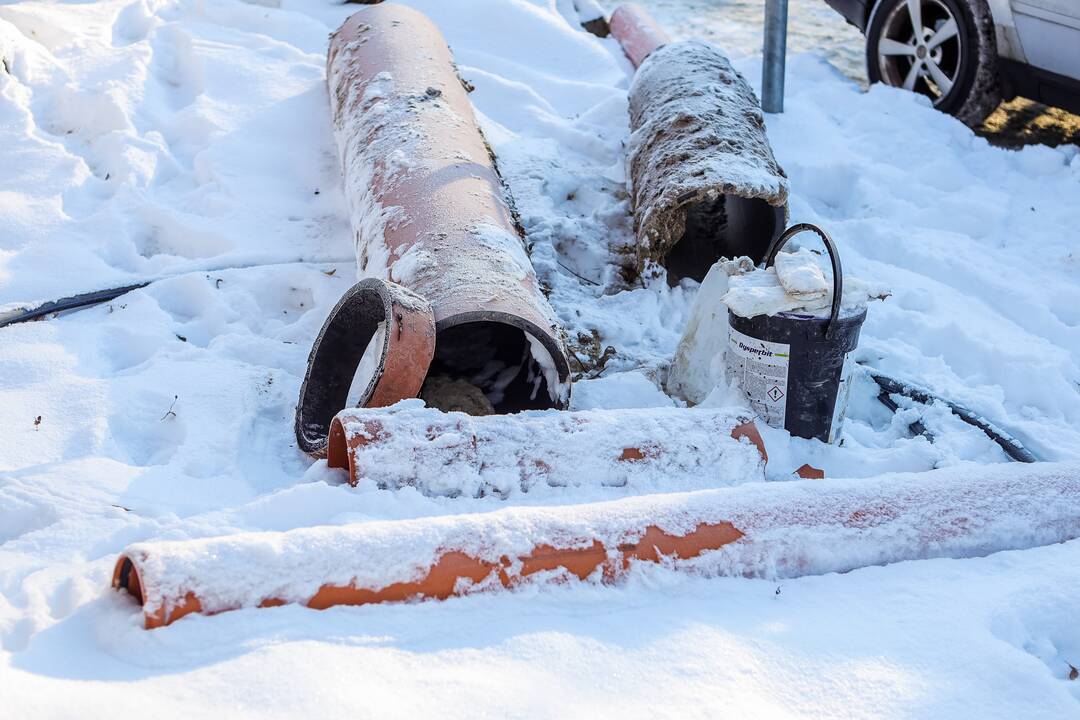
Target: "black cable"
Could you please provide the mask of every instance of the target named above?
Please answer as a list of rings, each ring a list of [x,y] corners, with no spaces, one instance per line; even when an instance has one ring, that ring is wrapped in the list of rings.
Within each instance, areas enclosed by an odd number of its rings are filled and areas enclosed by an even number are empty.
[[[335,264],[354,261],[350,260],[335,260],[313,261],[297,260],[203,269],[196,269],[174,275],[160,277],[114,288],[92,291],[46,302],[38,306],[20,308],[0,313],[0,328],[45,317],[51,314],[89,307],[113,300],[129,292],[146,287],[153,283],[195,273],[205,273],[258,268],[282,265],[305,264]]]
[[[917,436],[920,435],[926,438],[929,442],[933,443],[935,438],[934,436],[925,426],[920,420],[915,420],[908,425],[912,434]],[[898,412],[900,409],[899,405],[893,400],[891,395],[883,389],[879,389],[878,400],[890,410],[894,413]]]
[[[134,284],[115,288],[89,292],[46,302],[35,307],[29,308],[20,308],[10,311],[0,313],[0,328],[10,325],[35,320],[54,313],[83,308],[107,302],[134,290],[148,286],[152,281],[146,281]]]
[[[1039,459],[1010,434],[964,406],[940,397],[928,390],[904,381],[898,380],[864,365],[863,369],[878,385],[885,395],[902,395],[922,404],[942,403],[963,421],[979,429],[998,445],[1011,458],[1019,462],[1032,463]],[[895,409],[894,402],[891,409]]]

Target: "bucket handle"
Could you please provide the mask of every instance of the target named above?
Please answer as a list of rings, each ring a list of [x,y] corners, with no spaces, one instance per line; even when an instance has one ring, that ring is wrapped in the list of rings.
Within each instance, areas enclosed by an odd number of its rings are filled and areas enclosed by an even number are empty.
[[[825,331],[825,338],[829,338],[834,325],[838,318],[842,301],[843,282],[841,264],[837,248],[828,233],[821,228],[811,223],[799,223],[790,227],[774,240],[766,255],[765,268],[772,266],[779,251],[790,239],[801,232],[810,231],[816,233],[821,239],[826,247],[830,258],[833,274],[833,296],[830,319]]]

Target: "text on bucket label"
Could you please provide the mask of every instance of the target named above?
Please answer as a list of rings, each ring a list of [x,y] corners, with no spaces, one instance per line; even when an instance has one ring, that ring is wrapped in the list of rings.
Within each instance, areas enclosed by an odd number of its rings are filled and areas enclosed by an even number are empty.
[[[765,341],[742,333],[729,326],[729,335],[725,361],[728,383],[734,380],[745,394],[753,410],[771,427],[784,428],[787,402],[790,345]]]

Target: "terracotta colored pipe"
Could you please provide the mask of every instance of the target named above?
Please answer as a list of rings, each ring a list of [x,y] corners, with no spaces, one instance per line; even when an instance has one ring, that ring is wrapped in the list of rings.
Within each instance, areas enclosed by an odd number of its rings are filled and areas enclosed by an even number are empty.
[[[609,23],[611,33],[619,42],[627,56],[636,69],[652,51],[670,42],[671,38],[643,7],[635,3],[627,3],[619,6],[613,11]]]
[[[360,407],[384,407],[418,395],[434,354],[436,333],[434,317],[429,304],[424,299],[397,285],[369,277],[359,282],[346,293],[332,310],[315,340],[309,359],[295,415],[295,430],[301,450],[318,457],[325,456],[327,436],[332,418],[340,408],[345,407],[356,369],[370,344],[381,342],[381,351],[373,359],[370,380],[356,402]]]
[[[671,490],[722,486],[762,479],[766,454],[756,427],[739,412],[722,409],[642,409],[533,413],[504,416],[478,417],[408,406],[397,406],[380,410],[346,409],[333,419],[328,446],[328,466],[349,470],[350,483],[369,482],[394,490],[408,485],[427,495],[495,495],[505,497],[537,487],[565,488],[581,485],[643,487],[661,487]]]
[[[565,407],[569,397],[569,367],[552,311],[539,286],[501,181],[446,43],[436,26],[420,12],[388,2],[357,11],[331,36],[327,62],[327,76],[333,122],[348,196],[360,275],[390,279],[429,301],[437,328],[437,343],[430,373],[463,378],[484,388],[498,412]],[[493,390],[495,378],[478,379],[493,361],[521,370],[507,386]],[[387,372],[419,373],[422,364],[407,368],[388,367]]]
[[[284,533],[257,533],[189,541],[136,544],[126,549],[117,562],[112,586],[126,590],[141,603],[147,629],[166,625],[185,615],[296,603],[314,608],[453,596],[526,584],[574,581],[611,584],[642,563],[662,562],[672,568],[701,574],[777,578],[853,570],[859,567],[935,557],[963,558],[1066,541],[1080,536],[1080,465],[968,466],[866,479],[757,483],[708,491],[643,496],[580,506],[510,507],[487,513],[302,529]]]
[[[596,572],[604,583],[614,581],[630,569],[634,560],[656,563],[669,559],[691,559],[740,539],[743,535],[729,523],[703,524],[684,534],[670,534],[653,525],[646,527],[637,540],[621,543],[610,549],[597,540],[583,547],[557,547],[546,544],[537,545],[530,553],[516,557],[514,562],[507,555],[494,560],[476,557],[465,552],[453,551],[442,553],[426,571],[414,580],[395,582],[375,588],[358,587],[354,584],[324,584],[301,604],[314,609],[324,609],[339,605],[360,605],[387,602],[400,602],[416,598],[443,599],[462,594],[463,587],[494,583],[505,589],[528,583],[541,573],[571,575],[584,582]],[[181,596],[144,609],[144,626],[148,629],[165,626],[186,615],[194,613],[215,614],[240,607],[207,607],[194,591],[187,591]],[[136,553],[127,553],[119,559],[114,571],[112,587],[127,590],[141,604],[145,603]],[[265,608],[291,604],[288,600],[271,597],[261,599],[254,607]]]

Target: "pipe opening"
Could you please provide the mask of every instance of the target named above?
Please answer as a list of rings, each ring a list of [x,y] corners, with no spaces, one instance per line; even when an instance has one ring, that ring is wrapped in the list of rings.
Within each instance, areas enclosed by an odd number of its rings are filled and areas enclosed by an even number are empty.
[[[139,575],[132,561],[126,557],[121,558],[121,565],[114,584],[117,589],[123,589],[128,591],[137,601],[140,605],[144,603]]]
[[[560,379],[566,377],[566,371],[556,367],[551,354],[541,343],[523,329],[505,322],[482,320],[462,323],[441,329],[437,335],[434,358],[420,395],[427,405],[445,411],[459,411],[474,415],[514,413],[525,410],[564,407],[566,390]]]
[[[361,283],[348,292],[331,314],[313,350],[297,413],[297,434],[303,450],[310,452],[324,446],[333,417],[346,406],[362,406],[372,394],[382,369],[386,352],[385,333],[388,300],[372,288]]]
[[[750,257],[755,264],[762,262],[772,240],[782,232],[784,224],[784,208],[774,207],[764,200],[733,195],[718,195],[712,198],[704,197],[684,205],[685,229],[683,235],[672,247],[664,261],[669,285],[674,286],[686,277],[701,282],[713,264],[722,257],[733,258],[745,255]]]

